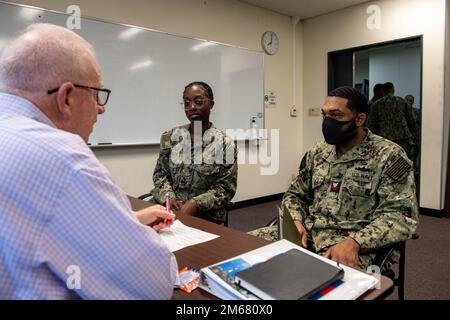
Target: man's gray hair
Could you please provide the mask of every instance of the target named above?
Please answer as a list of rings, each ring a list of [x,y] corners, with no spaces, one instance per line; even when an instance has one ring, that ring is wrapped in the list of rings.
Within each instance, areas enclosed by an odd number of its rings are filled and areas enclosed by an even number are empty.
[[[92,46],[85,40],[72,31],[63,27],[50,24],[32,24],[27,28],[15,39],[5,46],[0,56],[0,91],[13,93],[22,92],[39,95],[46,94],[47,90],[56,88],[65,82],[72,82],[81,84],[92,76],[92,61],[95,61],[95,53]]]

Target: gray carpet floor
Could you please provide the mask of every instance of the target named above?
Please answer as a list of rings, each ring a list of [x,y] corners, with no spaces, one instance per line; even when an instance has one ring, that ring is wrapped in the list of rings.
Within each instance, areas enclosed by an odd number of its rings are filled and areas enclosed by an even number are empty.
[[[450,299],[450,219],[433,217],[421,215],[418,231],[419,239],[407,241],[406,250],[405,283],[405,299],[436,300]],[[238,230],[245,232],[264,226],[276,217],[277,211],[280,201],[274,201],[230,211],[229,216],[229,227]],[[388,299],[393,300],[397,299],[397,289]]]

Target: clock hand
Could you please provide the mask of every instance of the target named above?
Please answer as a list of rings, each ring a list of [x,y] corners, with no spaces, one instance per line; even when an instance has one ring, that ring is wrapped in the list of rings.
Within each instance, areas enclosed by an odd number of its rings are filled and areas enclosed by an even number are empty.
[[[267,44],[270,45],[271,45],[273,41],[273,34],[271,34],[271,39],[270,43]]]

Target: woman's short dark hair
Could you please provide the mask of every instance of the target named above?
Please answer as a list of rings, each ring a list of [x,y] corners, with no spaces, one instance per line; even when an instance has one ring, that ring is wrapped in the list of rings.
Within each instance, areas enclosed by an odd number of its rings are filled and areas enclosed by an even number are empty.
[[[200,86],[210,100],[214,101],[214,97],[213,92],[211,88],[207,83],[199,81],[196,81],[189,84],[185,87],[185,91],[186,90],[190,87],[195,85],[196,86]]]
[[[331,97],[336,97],[343,98],[348,100],[347,107],[355,113],[363,113],[368,114],[368,104],[366,96],[361,93],[352,87],[344,86],[345,87],[340,87],[333,90],[327,95]]]

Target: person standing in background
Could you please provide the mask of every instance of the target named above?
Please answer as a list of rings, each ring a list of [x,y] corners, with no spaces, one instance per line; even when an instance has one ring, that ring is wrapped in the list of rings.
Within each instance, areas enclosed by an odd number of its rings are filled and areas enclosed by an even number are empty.
[[[371,106],[376,102],[383,97],[383,84],[379,83],[375,85],[373,89],[373,96],[371,100],[370,100],[368,104],[369,108],[369,114],[370,112]]]
[[[415,173],[416,181],[418,182],[419,180],[420,168],[420,160],[421,138],[421,112],[420,107],[415,109],[414,105],[415,99],[413,95],[410,94],[405,96],[405,100],[412,111],[413,116],[415,121],[416,128],[415,143],[416,145],[414,161]]]
[[[403,98],[394,95],[395,91],[394,85],[390,82],[386,82],[383,86],[384,97],[380,99],[372,105],[368,119],[368,127],[372,132],[396,143],[404,149],[411,160],[414,160],[416,151],[415,139],[416,131],[416,124],[411,109]]]

